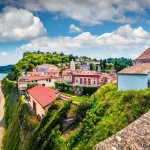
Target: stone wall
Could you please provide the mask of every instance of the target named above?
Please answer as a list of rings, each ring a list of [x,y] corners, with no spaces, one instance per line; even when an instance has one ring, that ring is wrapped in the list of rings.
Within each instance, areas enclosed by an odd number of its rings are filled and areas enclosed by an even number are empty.
[[[148,112],[138,119],[122,130],[120,131],[115,135],[96,145],[95,148],[97,150],[150,150],[150,111]]]

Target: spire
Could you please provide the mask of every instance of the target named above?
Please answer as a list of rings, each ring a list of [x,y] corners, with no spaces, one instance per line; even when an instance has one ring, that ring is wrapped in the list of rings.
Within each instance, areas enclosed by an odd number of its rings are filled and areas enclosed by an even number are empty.
[[[75,64],[73,60],[73,58],[70,64],[70,70],[75,70]]]

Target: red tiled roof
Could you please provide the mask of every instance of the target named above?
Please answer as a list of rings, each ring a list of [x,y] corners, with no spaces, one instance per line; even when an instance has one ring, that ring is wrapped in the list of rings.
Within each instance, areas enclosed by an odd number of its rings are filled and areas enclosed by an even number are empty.
[[[134,66],[129,67],[124,69],[117,73],[120,74],[148,74],[150,71],[150,63],[140,63],[142,64],[138,64]]]
[[[55,100],[57,96],[55,95],[59,92],[58,91],[51,89],[41,85],[38,85],[28,90],[29,94],[43,107],[45,107],[51,103]]]
[[[146,50],[137,58],[134,60],[140,60],[143,59],[141,60],[146,59],[150,59],[150,48],[149,48]]]
[[[49,76],[32,76],[28,77],[27,76],[23,77],[19,77],[18,81],[33,81],[38,80],[51,79],[51,77]]]

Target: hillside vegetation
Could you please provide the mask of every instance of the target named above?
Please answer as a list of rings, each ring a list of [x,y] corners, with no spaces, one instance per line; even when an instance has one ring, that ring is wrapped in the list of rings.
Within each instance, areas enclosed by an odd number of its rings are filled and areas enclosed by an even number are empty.
[[[109,137],[128,125],[149,110],[150,110],[150,89],[147,89],[139,91],[128,91],[124,92],[116,90],[116,84],[109,84],[104,86],[95,93],[95,101],[93,95],[89,98],[87,98],[81,102],[76,110],[77,118],[76,122],[64,133],[62,132],[61,128],[62,120],[71,106],[71,100],[61,105],[56,101],[51,105],[47,114],[42,120],[39,125],[34,126],[34,128],[30,129],[31,124],[29,121],[26,111],[22,108],[23,105],[18,97],[16,89],[12,83],[5,80],[3,83],[3,88],[6,98],[6,104],[5,113],[6,123],[5,127],[6,131],[5,137],[3,143],[4,150],[11,150],[15,149],[20,150],[26,149],[27,150],[33,149],[40,150],[48,150],[46,149],[55,150],[91,150],[95,144]],[[64,136],[65,133],[69,133],[69,136]]]

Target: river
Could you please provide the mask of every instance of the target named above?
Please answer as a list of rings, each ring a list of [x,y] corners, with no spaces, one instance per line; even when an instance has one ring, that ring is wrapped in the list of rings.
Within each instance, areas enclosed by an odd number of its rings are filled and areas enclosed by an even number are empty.
[[[2,80],[7,74],[8,73],[0,73],[0,80]]]

